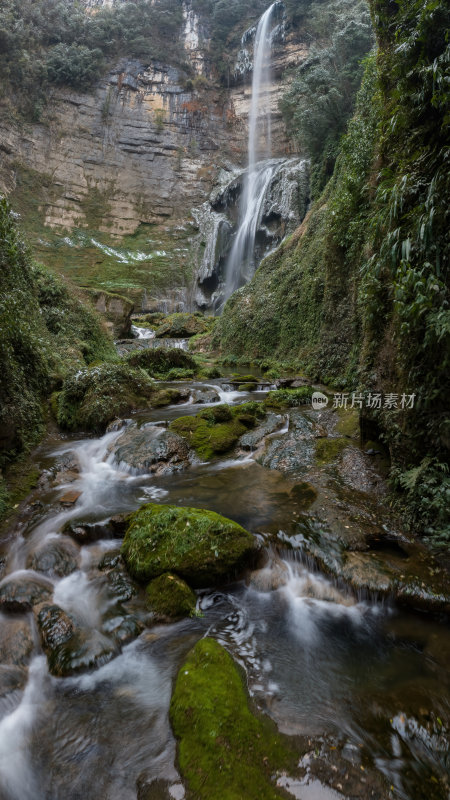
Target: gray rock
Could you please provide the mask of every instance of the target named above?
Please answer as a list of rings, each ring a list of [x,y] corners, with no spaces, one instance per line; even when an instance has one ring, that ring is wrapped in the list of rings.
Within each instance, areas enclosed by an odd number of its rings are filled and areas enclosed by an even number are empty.
[[[0,664],[0,697],[4,697],[14,691],[23,689],[27,680],[27,672],[25,669],[12,665]]]
[[[34,645],[29,620],[9,617],[1,620],[0,631],[0,663],[9,665],[20,666],[24,666],[28,664]]]
[[[269,413],[263,424],[255,429],[246,433],[240,438],[239,443],[242,449],[251,451],[255,450],[265,437],[279,429],[283,421],[283,416],[272,413]]]
[[[27,562],[27,567],[38,572],[42,572],[47,575],[52,576],[63,577],[75,571],[79,566],[80,557],[79,548],[72,540],[67,537],[59,537],[46,542],[35,551],[29,555]]]
[[[209,389],[193,389],[192,394],[193,402],[199,404],[207,404],[212,403],[219,402],[220,398],[218,393],[213,389],[207,388]]]
[[[187,468],[189,462],[189,449],[186,441],[176,434],[154,425],[145,426],[139,429],[134,425],[128,427],[115,443],[111,447],[116,462],[125,464],[138,474],[152,473],[161,474],[167,474]]]
[[[53,584],[48,580],[35,574],[23,572],[24,573],[15,573],[13,576],[5,578],[0,585],[0,610],[4,610],[14,612],[24,612],[30,610],[34,606],[51,597],[53,593]]]

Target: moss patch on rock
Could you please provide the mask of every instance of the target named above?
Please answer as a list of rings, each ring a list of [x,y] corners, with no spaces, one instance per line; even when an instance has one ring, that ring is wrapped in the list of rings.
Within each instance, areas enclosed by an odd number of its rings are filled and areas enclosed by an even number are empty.
[[[189,313],[175,313],[168,316],[157,328],[155,334],[157,338],[165,338],[169,337],[180,338],[188,338],[200,334],[208,333],[214,322],[214,317],[205,317],[201,314],[197,313],[193,314]]]
[[[200,457],[208,460],[216,454],[225,453],[235,446],[240,436],[244,434],[248,429],[254,427],[258,419],[262,418],[265,414],[262,404],[255,402],[251,402],[232,407],[225,404],[206,409],[195,416],[186,416],[178,418],[171,423],[170,429],[186,439]]]
[[[296,407],[310,404],[312,399],[313,389],[311,386],[303,386],[295,389],[280,389],[269,392],[265,400],[265,404],[269,407],[279,409],[291,407]]]
[[[235,522],[211,511],[207,510],[149,503],[143,506],[131,516],[121,551],[131,575],[141,581],[148,581],[168,572],[174,572],[196,588],[211,585],[237,576],[254,556],[256,548],[252,535]]]
[[[177,619],[191,615],[195,612],[196,604],[196,595],[184,580],[173,574],[166,573],[156,578],[149,583],[146,589],[147,599],[152,610],[158,617],[170,619]]]
[[[329,463],[337,459],[345,448],[349,446],[348,438],[335,438],[327,437],[318,439],[316,445],[315,457],[318,464],[324,464]]]
[[[189,377],[199,370],[194,358],[186,352],[177,348],[170,349],[158,348],[132,352],[124,357],[124,362],[133,367],[138,367],[144,369],[150,376],[158,379],[169,378],[174,379],[174,375],[173,370],[189,370]],[[183,373],[180,377],[187,377]]]
[[[178,758],[181,771],[193,796],[201,800],[274,800],[287,797],[283,790],[275,788],[271,775],[282,769],[293,769],[298,756],[288,739],[278,733],[273,722],[267,718],[255,716],[250,710],[242,678],[230,655],[213,639],[207,638],[199,641],[189,654],[178,675],[170,707],[170,718],[174,733],[178,741]]]
[[[149,407],[155,384],[143,370],[135,369],[123,363],[110,364],[106,363],[80,371],[66,380],[57,399],[57,421],[62,428],[69,430],[83,429],[99,432],[103,431],[109,422],[133,410]]]
[[[338,408],[337,411],[339,418],[335,429],[343,436],[356,439],[360,437],[360,430],[359,413],[357,409],[352,409]]]

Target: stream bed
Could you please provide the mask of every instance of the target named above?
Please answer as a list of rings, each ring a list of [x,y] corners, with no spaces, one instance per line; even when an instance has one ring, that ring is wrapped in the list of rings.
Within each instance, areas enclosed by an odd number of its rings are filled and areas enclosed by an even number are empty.
[[[63,678],[51,676],[31,611],[1,611],[0,670],[0,800],[130,800],[186,797],[177,767],[176,746],[167,717],[173,682],[188,652],[201,636],[212,636],[222,643],[244,669],[254,705],[271,716],[281,731],[299,740],[299,777],[279,776],[278,782],[299,800],[341,800],[345,798],[389,798],[443,800],[449,796],[450,633],[441,610],[397,604],[390,594],[364,590],[321,570],[328,556],[317,557],[318,546],[333,558],[333,532],[373,526],[372,540],[377,541],[376,530],[386,535],[384,559],[400,568],[412,560],[411,551],[394,537],[375,471],[353,443],[354,461],[347,459],[349,479],[333,464],[319,468],[311,456],[313,412],[307,408],[281,413],[273,431],[253,447],[242,448],[206,463],[194,458],[187,469],[142,471],[114,458],[127,425],[97,438],[62,437],[43,446],[38,454],[45,476],[28,503],[26,516],[0,550],[4,562],[0,591],[12,580],[44,579],[55,603],[78,621],[84,637],[80,657],[90,659],[91,668]],[[263,554],[258,568],[233,585],[196,592],[198,615],[172,624],[155,624],[148,612],[144,592],[117,569],[113,558],[121,544],[107,521],[116,514],[134,510],[147,501],[210,509],[236,520],[259,538]],[[191,397],[183,404],[133,414],[133,423],[157,436],[172,419],[206,408],[194,402],[196,391],[217,391],[220,401],[234,404],[265,397],[264,390],[245,394],[210,380],[207,384],[189,383]],[[70,532],[87,524],[90,536],[73,541]],[[62,542],[67,547],[59,569],[54,547]],[[313,486],[314,502],[305,503],[303,486]],[[69,492],[78,497],[61,504]]]

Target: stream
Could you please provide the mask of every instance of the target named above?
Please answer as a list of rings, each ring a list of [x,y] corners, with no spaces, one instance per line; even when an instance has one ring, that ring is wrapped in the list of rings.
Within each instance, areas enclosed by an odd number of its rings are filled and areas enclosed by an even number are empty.
[[[5,564],[0,588],[12,578],[39,576],[32,558],[45,547],[69,538],[62,527],[89,521],[96,536],[80,545],[75,568],[66,575],[47,574],[56,604],[75,618],[86,633],[86,648],[101,654],[94,669],[60,679],[50,675],[32,614],[1,613],[2,625],[26,625],[30,631],[29,661],[14,668],[7,664],[0,665],[0,800],[136,800],[137,796],[184,798],[185,792],[176,764],[176,746],[167,717],[173,681],[188,651],[201,636],[212,636],[224,645],[245,670],[250,695],[257,706],[272,717],[281,731],[307,744],[299,755],[302,776],[296,780],[278,779],[299,800],[338,800],[350,797],[442,800],[448,796],[448,736],[450,713],[449,632],[441,616],[397,606],[393,600],[351,590],[349,586],[324,574],[303,548],[301,533],[309,518],[295,492],[305,470],[268,468],[261,456],[262,449],[240,450],[203,464],[197,459],[183,471],[144,474],[114,459],[114,451],[126,427],[95,438],[60,437],[42,447],[39,456],[49,478],[34,495],[34,511],[2,547]],[[259,538],[266,554],[260,566],[236,584],[197,592],[198,615],[172,624],[151,624],[143,590],[128,595],[98,563],[121,545],[105,520],[149,501],[208,508],[236,520]],[[134,423],[164,430],[169,420],[206,408],[191,402],[133,414]],[[311,759],[336,753],[343,768],[338,789],[310,768]],[[212,381],[188,384],[194,389],[216,389],[221,401],[233,404],[264,397],[264,391],[244,393]],[[311,470],[307,476],[334,503],[333,486],[339,482],[334,472]],[[281,413],[278,427],[266,437],[264,445],[273,451],[288,438],[292,419]],[[118,645],[117,630],[131,619],[139,625],[139,635]],[[58,500],[68,492],[81,493],[75,503],[63,505]],[[297,421],[312,412],[297,410]]]

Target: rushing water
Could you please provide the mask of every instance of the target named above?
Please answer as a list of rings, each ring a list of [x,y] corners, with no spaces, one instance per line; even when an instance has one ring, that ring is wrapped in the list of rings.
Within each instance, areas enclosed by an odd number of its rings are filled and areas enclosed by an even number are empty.
[[[121,603],[111,595],[98,564],[103,555],[119,546],[107,534],[82,547],[79,568],[64,578],[52,577],[55,603],[73,615],[94,640],[108,639],[113,619],[131,613],[144,621],[143,633],[96,670],[64,679],[51,677],[37,637],[25,687],[0,697],[0,797],[4,800],[136,800],[136,784],[164,780],[172,797],[182,798],[185,792],[175,765],[175,746],[168,719],[172,682],[186,654],[198,638],[208,634],[222,643],[245,668],[250,693],[285,733],[318,738],[319,744],[329,737],[341,750],[341,764],[355,765],[364,782],[368,762],[387,779],[393,795],[404,800],[441,799],[442,795],[432,794],[437,775],[440,780],[446,768],[445,740],[441,737],[449,718],[448,632],[438,622],[365,598],[359,599],[310,567],[300,551],[287,551],[276,533],[283,532],[282,541],[295,531],[300,508],[292,490],[298,479],[261,466],[249,452],[193,465],[185,471],[169,475],[137,475],[114,459],[114,447],[122,435],[121,429],[98,438],[62,442],[48,454],[48,464],[72,454],[80,464],[76,480],[42,493],[44,508],[36,520],[5,546],[6,580],[27,570],[30,555],[43,545],[62,536],[61,529],[68,520],[105,520],[116,512],[130,510],[149,500],[210,508],[235,519],[268,543],[265,563],[245,582],[197,593],[201,616],[165,626],[146,624],[145,593]],[[303,800],[340,800],[344,797],[370,798],[369,789],[333,791],[313,778],[291,782],[292,795]],[[204,408],[190,404],[143,412],[136,418],[148,425],[160,425],[174,417]],[[238,403],[250,396],[209,383],[202,388],[218,388],[222,402]],[[61,509],[56,500],[69,488],[82,493],[74,507]],[[287,421],[280,415],[279,428],[272,436],[281,438],[287,435]]]
[[[260,159],[270,159],[271,151],[271,113],[269,95],[270,85],[271,23],[273,10],[278,3],[273,3],[260,18],[255,35],[251,102],[249,118],[248,149],[248,170],[245,177],[238,226],[227,261],[225,271],[225,300],[244,282],[250,278],[254,263],[254,248],[256,231],[261,220],[261,209],[269,186],[273,178],[275,167],[273,162],[264,160],[259,164]]]

